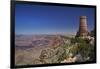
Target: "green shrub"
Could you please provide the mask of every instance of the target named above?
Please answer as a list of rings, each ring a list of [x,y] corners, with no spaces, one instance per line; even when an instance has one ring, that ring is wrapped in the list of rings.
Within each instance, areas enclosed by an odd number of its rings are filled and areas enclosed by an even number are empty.
[[[77,43],[85,43],[86,41],[84,39],[76,37],[77,38],[71,38],[71,42],[72,44]]]
[[[79,38],[73,38],[72,37],[71,42],[73,45],[76,43],[78,43],[78,45],[76,46],[72,46],[74,47],[69,51],[75,55],[79,53],[81,54],[83,58],[90,57],[89,61],[90,60],[94,60],[95,54],[94,50],[94,46],[89,44],[89,42],[87,42],[87,40]]]

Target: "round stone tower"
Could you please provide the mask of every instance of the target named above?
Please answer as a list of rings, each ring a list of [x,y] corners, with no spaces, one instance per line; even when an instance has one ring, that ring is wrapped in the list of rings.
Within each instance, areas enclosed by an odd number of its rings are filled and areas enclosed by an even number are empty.
[[[80,37],[84,37],[88,36],[89,32],[88,34],[87,22],[87,17],[85,16],[80,16],[80,22],[79,27],[79,31],[78,31],[76,36]]]

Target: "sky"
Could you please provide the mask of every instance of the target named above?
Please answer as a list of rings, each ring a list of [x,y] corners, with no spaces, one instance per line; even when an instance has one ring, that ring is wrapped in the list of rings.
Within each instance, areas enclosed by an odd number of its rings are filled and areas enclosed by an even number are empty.
[[[78,31],[79,27],[79,17],[82,16],[87,16],[87,20],[88,28],[89,31],[93,29],[94,29],[94,21],[95,23],[94,18],[95,18],[94,15],[94,8],[86,8],[74,7],[54,6],[49,6],[37,5],[21,4],[16,4],[15,7],[15,33],[18,34],[74,34]]]

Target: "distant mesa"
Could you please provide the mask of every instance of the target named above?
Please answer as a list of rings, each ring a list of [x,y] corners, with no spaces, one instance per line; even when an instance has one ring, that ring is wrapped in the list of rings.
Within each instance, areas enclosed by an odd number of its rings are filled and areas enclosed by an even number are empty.
[[[80,16],[80,23],[79,21],[80,25],[79,23],[79,29],[76,35],[76,37],[83,37],[84,38],[88,36],[89,35],[87,23],[87,17],[85,16]]]

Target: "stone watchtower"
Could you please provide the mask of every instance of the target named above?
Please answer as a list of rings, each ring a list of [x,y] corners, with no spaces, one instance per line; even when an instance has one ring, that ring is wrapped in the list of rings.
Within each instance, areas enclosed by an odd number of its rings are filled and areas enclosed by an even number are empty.
[[[89,32],[88,33],[87,21],[87,17],[85,16],[80,16],[80,20],[79,29],[76,35],[76,37],[84,37],[88,36]]]

